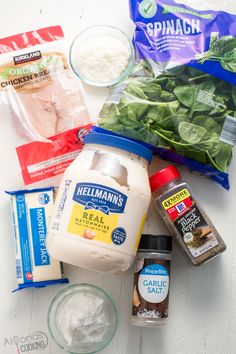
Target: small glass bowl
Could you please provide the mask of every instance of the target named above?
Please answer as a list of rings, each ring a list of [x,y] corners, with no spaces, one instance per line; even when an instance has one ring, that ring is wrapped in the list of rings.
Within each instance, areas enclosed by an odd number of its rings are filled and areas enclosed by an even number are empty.
[[[109,296],[101,289],[95,286],[88,284],[76,284],[78,285],[73,285],[66,288],[56,295],[52,301],[49,307],[48,314],[48,323],[49,331],[56,344],[67,352],[71,354],[90,354],[95,353],[101,350],[109,344],[116,332],[118,324],[118,317],[117,310],[113,302]],[[73,345],[69,346],[62,334],[58,323],[58,319],[60,312],[63,308],[63,307],[67,302],[69,298],[80,293],[85,293],[96,296],[104,301],[104,310],[109,320],[109,326],[107,326],[101,341],[95,343],[89,344]]]
[[[90,85],[101,87],[107,87],[112,86],[122,81],[129,75],[133,68],[135,61],[135,51],[132,43],[129,37],[123,31],[118,28],[111,26],[101,25],[97,25],[88,28],[81,32],[74,40],[71,45],[69,57],[71,66],[74,72],[81,80]],[[84,75],[80,70],[79,65],[78,58],[80,51],[80,49],[87,40],[96,38],[99,40],[100,35],[110,36],[111,38],[115,38],[120,40],[126,45],[130,52],[129,60],[127,65],[123,71],[118,77],[111,81],[105,82],[97,82],[92,80]]]

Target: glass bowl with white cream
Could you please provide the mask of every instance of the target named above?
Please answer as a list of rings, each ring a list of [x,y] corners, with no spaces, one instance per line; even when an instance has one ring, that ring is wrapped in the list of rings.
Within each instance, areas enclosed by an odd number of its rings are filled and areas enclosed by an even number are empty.
[[[116,308],[110,297],[101,289],[95,286],[88,284],[76,284],[68,287],[60,292],[51,302],[48,313],[48,325],[50,333],[56,344],[70,354],[90,354],[98,352],[108,345],[112,339],[116,331],[118,323],[118,317]]]
[[[134,48],[130,39],[124,32],[117,28],[112,26],[98,25],[86,29],[79,34],[74,40],[70,49],[70,64],[75,74],[88,84],[95,86],[105,87],[112,86],[124,80],[131,73],[135,60],[135,53]]]

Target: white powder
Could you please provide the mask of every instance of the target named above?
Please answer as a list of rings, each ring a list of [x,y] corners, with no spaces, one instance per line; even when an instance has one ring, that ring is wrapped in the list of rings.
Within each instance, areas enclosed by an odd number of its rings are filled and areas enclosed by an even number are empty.
[[[77,62],[79,69],[80,73],[86,78],[92,81],[102,83],[111,81],[119,77],[125,69],[128,63],[131,53],[130,48],[121,40],[111,36],[107,35],[101,35],[94,38],[89,38],[86,43],[82,44],[80,48],[78,53]]]
[[[101,297],[86,292],[82,293],[74,294],[62,303],[60,311],[58,314],[58,327],[69,347],[71,347],[101,342],[110,324],[109,321],[108,315],[105,308],[104,301]]]

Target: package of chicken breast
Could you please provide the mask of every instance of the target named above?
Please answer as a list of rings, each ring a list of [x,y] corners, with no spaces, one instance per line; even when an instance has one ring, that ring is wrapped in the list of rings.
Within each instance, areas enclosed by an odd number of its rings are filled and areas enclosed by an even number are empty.
[[[77,155],[82,146],[81,137],[90,129],[91,121],[84,102],[80,80],[73,75],[66,58],[66,49],[63,32],[60,26],[53,26],[0,39],[0,103],[4,105],[8,112],[13,130],[21,141],[20,146],[15,146],[25,185],[30,184],[61,174]]]

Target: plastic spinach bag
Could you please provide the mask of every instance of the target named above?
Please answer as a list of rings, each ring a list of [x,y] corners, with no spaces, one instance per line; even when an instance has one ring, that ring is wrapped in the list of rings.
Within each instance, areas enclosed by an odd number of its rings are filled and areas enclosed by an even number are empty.
[[[183,164],[191,169],[207,175],[229,189],[227,170],[232,158],[232,152],[236,136],[236,69],[236,29],[236,16],[221,12],[207,11],[198,11],[183,5],[179,5],[171,1],[151,0],[136,1],[130,0],[131,14],[137,26],[134,38],[136,50],[143,61],[138,64],[130,78],[116,87],[108,98],[100,114],[99,126],[112,131],[150,144],[160,157]],[[230,26],[222,28],[223,18],[231,22]]]

